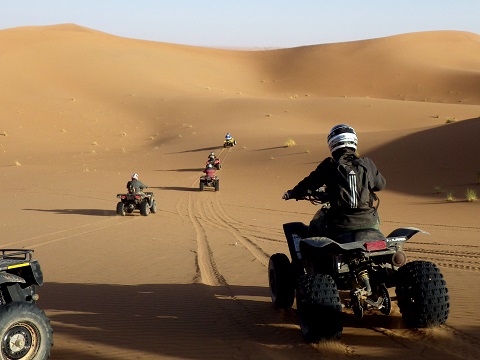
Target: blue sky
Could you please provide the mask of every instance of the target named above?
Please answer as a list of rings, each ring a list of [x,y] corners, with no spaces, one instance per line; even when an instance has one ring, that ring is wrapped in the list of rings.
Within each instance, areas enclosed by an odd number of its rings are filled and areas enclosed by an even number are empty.
[[[289,47],[366,39],[419,31],[442,30],[460,30],[480,34],[480,0],[288,0],[79,0],[1,0],[0,5],[0,29],[23,26],[73,23],[119,36],[164,42],[202,46],[251,47]]]

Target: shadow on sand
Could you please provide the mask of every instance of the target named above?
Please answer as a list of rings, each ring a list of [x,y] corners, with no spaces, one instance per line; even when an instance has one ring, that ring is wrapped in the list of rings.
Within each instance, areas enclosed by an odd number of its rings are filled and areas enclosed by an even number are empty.
[[[200,172],[204,170],[205,168],[203,167],[201,168],[194,168],[176,169],[171,169],[161,170],[157,170],[155,171],[164,172]]]
[[[49,212],[57,214],[66,215],[75,215],[100,216],[115,216],[117,211],[113,210],[91,209],[21,209],[27,211]]]
[[[306,345],[299,328],[295,309],[276,311],[270,301],[268,288],[256,286],[209,286],[201,284],[153,284],[131,285],[54,283],[47,283],[39,289],[41,300],[38,305],[44,309],[52,322],[54,334],[68,338],[72,343],[94,344],[100,348],[110,348],[116,351],[141,351],[142,355],[151,354],[152,359],[172,358],[202,360],[224,358],[263,358],[258,352],[264,344],[268,344],[270,355],[277,350],[286,359],[315,359],[319,357],[318,349]],[[369,314],[360,319],[351,314],[344,313],[344,328],[364,328],[405,329],[400,315]],[[74,348],[57,344],[52,351],[52,359],[79,359],[106,360],[105,355],[88,346]],[[352,344],[368,342],[364,334],[345,331],[341,341]],[[382,348],[380,354],[395,360],[400,359],[388,340],[374,345]],[[337,346],[326,347],[322,351],[322,355],[328,358],[332,356],[338,359]]]
[[[176,152],[168,153],[166,154],[174,154],[187,153],[194,152],[211,151],[218,150],[223,148],[223,146],[210,146],[212,147],[207,147],[203,148],[193,149]]]
[[[167,187],[155,187],[155,189],[171,191],[186,191],[184,192],[198,191],[198,188],[186,187],[174,186],[171,186]]]

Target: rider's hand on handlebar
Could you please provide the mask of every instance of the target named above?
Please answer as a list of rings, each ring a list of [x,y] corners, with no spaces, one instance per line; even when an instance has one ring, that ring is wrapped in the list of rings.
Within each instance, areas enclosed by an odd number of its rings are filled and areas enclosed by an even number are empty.
[[[287,191],[286,191],[282,197],[282,199],[287,200],[291,199],[292,198],[292,194],[290,190],[289,190]]]

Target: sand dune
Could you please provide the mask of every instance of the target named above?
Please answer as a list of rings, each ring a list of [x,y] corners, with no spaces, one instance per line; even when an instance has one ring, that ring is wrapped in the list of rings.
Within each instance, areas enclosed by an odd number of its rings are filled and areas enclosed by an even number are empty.
[[[39,306],[47,311],[56,335],[51,359],[291,359],[295,358],[424,359],[475,359],[479,357],[480,321],[475,306],[479,291],[479,203],[464,201],[467,187],[480,194],[480,62],[480,38],[478,34],[450,31],[416,33],[371,40],[261,51],[239,51],[188,46],[122,38],[72,24],[54,26],[17,28],[0,31],[0,149],[1,183],[4,189],[1,226],[3,247],[33,248],[43,267],[46,283],[40,290]],[[389,318],[375,313],[359,320],[346,310],[343,339],[311,346],[303,342],[294,310],[281,314],[271,307],[266,268],[270,254],[287,251],[281,224],[291,221],[308,222],[316,209],[309,203],[281,201],[281,195],[309,173],[327,155],[326,136],[333,124],[349,122],[358,131],[360,153],[372,157],[387,180],[387,189],[379,194],[383,232],[402,226],[417,226],[431,233],[413,238],[406,250],[411,259],[434,260],[444,273],[453,302],[448,324],[436,329],[414,330],[405,328],[397,307]],[[131,173],[136,171],[157,197],[158,214],[115,217],[116,194],[123,191]],[[197,192],[199,177],[209,151],[215,151],[222,160],[220,192]],[[234,149],[222,149],[223,137],[228,130],[239,140]],[[284,147],[286,140],[293,139],[297,146]],[[448,192],[454,195],[455,201],[445,201]]]

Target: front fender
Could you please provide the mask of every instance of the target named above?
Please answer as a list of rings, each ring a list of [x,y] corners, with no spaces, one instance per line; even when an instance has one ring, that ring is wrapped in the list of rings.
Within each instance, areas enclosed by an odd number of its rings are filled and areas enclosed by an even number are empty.
[[[9,273],[5,272],[1,271],[3,272],[0,272],[0,284],[9,283],[26,283],[25,279],[22,278],[22,277]]]

